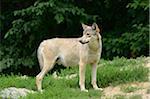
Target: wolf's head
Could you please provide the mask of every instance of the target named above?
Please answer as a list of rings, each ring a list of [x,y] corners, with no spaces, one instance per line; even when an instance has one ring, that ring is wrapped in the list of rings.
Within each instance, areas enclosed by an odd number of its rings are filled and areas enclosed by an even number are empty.
[[[100,40],[98,39],[102,39],[99,37],[101,37],[99,33],[100,31],[100,29],[99,29],[97,24],[95,23],[92,24],[92,26],[89,26],[82,23],[83,31],[83,35],[79,41],[81,44],[85,44],[94,42]]]

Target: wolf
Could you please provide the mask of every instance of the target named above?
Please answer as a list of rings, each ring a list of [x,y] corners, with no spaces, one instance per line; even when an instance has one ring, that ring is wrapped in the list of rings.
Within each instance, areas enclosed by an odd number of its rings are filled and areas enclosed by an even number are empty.
[[[88,64],[92,66],[91,81],[91,83],[94,89],[97,90],[102,90],[102,88],[99,88],[97,85],[96,81],[97,69],[97,65],[100,59],[102,50],[102,43],[101,39],[100,30],[97,24],[95,23],[92,24],[92,26],[89,26],[82,23],[83,32],[83,36],[78,38],[54,38],[45,40],[42,42],[41,42],[37,51],[37,54],[39,63],[41,70],[41,71],[36,77],[36,83],[37,89],[38,91],[42,91],[42,81],[44,76],[47,72],[53,68],[56,63],[64,65],[65,67],[72,66],[79,66],[79,82],[80,90],[83,91],[88,92],[88,91],[85,87],[85,77],[86,65]]]

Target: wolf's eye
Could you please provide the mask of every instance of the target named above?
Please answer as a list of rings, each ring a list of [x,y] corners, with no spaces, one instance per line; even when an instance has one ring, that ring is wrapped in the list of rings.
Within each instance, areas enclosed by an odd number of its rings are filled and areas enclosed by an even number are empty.
[[[88,36],[91,34],[87,33],[87,37]]]
[[[88,32],[87,35],[86,33],[87,37],[91,37],[91,36]]]

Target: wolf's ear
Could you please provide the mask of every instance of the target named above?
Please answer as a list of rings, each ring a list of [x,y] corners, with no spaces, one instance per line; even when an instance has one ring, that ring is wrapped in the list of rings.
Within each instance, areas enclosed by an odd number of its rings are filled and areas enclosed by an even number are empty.
[[[100,32],[100,30],[97,24],[95,23],[92,24],[92,29],[95,30],[97,31],[95,32]]]
[[[85,29],[89,26],[84,24],[85,23],[80,23],[82,24],[82,28]]]

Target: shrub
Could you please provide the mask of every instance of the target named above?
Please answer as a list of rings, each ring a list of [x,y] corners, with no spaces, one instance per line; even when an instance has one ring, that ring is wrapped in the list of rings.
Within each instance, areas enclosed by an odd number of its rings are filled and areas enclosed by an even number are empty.
[[[78,37],[82,35],[81,22],[91,24],[96,21],[101,28],[101,32],[103,43],[103,53],[102,57],[106,59],[111,59],[115,56],[136,57],[143,55],[148,56],[148,28],[149,28],[148,24],[149,5],[148,1],[142,0],[124,0],[126,1],[118,0],[113,1],[109,0],[88,0],[84,1],[66,0],[32,0],[28,1],[20,0],[22,1],[14,0],[6,0],[2,2],[2,10],[0,16],[0,73],[4,68],[3,73],[8,73],[13,71],[17,72],[24,69],[32,69],[32,71],[38,68],[37,66],[38,64],[36,57],[36,51],[40,42],[45,39],[56,37]]]
[[[149,47],[148,49],[149,43],[148,44],[149,40],[149,36],[148,38],[149,32],[149,26],[144,26],[141,24],[137,25],[137,24],[133,26],[133,30],[134,31],[130,32],[123,33],[120,37],[116,38],[109,37],[103,38],[103,51],[108,53],[102,53],[106,55],[102,55],[106,58],[108,57],[111,58],[109,57],[120,56],[124,56],[129,58],[130,57],[136,57],[142,55],[148,56],[148,53],[149,49],[148,51]]]

